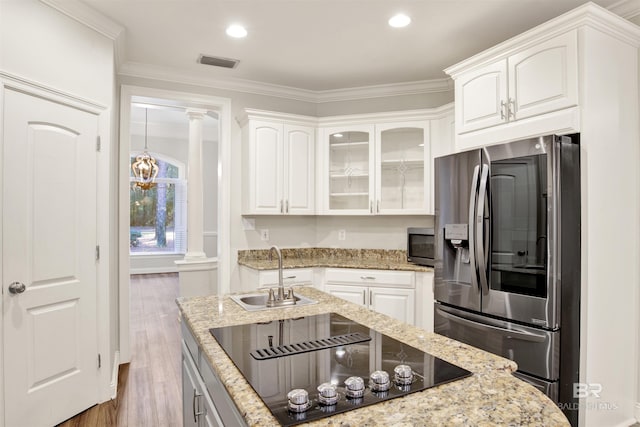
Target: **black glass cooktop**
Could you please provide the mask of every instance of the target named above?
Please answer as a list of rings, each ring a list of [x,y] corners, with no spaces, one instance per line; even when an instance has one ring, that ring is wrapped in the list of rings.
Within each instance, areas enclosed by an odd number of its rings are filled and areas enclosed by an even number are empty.
[[[281,424],[289,426],[318,419],[419,391],[469,376],[470,372],[378,332],[335,313],[210,329],[211,333]],[[349,391],[345,384],[345,380],[352,385]],[[321,394],[317,387],[325,388]],[[386,375],[390,381],[385,385]],[[376,383],[371,383],[372,376]]]

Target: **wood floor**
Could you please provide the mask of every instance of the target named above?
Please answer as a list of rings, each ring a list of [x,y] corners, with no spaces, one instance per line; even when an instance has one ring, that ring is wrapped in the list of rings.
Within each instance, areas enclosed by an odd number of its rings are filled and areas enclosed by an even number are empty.
[[[117,398],[93,407],[58,426],[63,427],[135,427],[155,426],[182,427],[181,362],[180,329],[178,321],[178,310],[174,300],[178,295],[178,274],[131,275],[130,299],[131,309],[130,321],[131,331],[131,362],[120,367]]]

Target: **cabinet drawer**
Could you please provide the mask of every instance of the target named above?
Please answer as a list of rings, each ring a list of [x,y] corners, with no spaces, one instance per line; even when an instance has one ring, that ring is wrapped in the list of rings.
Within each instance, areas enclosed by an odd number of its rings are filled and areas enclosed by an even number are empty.
[[[313,269],[283,269],[283,283],[287,286],[302,284],[313,284]],[[268,287],[278,285],[278,270],[266,270],[264,271],[260,271],[258,281],[258,287]]]
[[[328,283],[352,284],[356,285],[379,286],[413,288],[415,287],[415,276],[414,272],[407,271],[348,269],[327,269],[325,273],[325,281]]]

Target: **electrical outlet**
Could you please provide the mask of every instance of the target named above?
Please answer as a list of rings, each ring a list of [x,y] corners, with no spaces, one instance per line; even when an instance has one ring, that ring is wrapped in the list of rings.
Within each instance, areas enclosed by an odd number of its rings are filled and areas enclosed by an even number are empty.
[[[269,239],[269,230],[267,229],[261,229],[260,232],[261,240],[264,241],[268,241]]]
[[[341,229],[339,230],[338,231],[338,240],[342,241],[346,240],[346,230],[342,229]]]

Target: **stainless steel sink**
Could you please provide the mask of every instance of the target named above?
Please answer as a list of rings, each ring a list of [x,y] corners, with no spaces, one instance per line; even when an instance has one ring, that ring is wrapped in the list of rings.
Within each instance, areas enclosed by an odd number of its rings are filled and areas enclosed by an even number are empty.
[[[268,298],[268,294],[264,292],[240,295],[233,295],[229,297],[247,311],[255,311],[276,308],[283,308],[281,307],[267,307],[266,304]],[[288,305],[288,307],[310,305],[318,302],[314,300],[300,295],[294,295],[296,301],[296,305]]]

